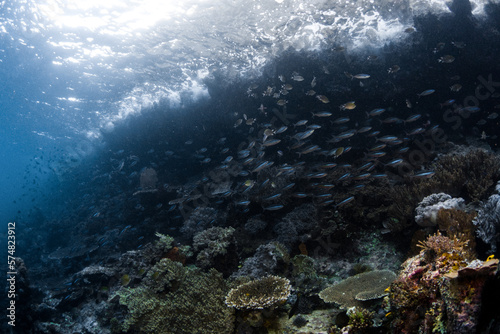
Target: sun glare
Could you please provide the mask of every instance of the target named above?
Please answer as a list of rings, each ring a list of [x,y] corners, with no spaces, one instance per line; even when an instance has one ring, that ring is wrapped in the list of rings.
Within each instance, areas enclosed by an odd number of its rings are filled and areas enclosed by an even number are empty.
[[[191,1],[182,2],[171,0],[90,0],[80,1],[47,0],[37,5],[39,12],[47,21],[47,23],[59,28],[84,28],[93,31],[104,31],[108,33],[121,34],[127,34],[139,30],[146,29],[162,21],[167,21],[184,15],[192,11],[195,6]]]

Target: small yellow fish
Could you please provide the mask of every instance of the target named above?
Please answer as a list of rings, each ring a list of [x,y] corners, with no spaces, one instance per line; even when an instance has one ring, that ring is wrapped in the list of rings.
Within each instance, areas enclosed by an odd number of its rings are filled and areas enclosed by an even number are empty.
[[[488,261],[493,260],[495,256],[494,255],[493,253],[492,255],[488,256],[489,257],[485,260]]]
[[[321,102],[326,104],[330,102],[328,98],[326,96],[322,95],[317,95],[316,98],[321,101]]]
[[[339,157],[344,151],[344,147],[340,147],[336,149],[334,154],[335,158]]]
[[[352,110],[356,108],[356,106],[355,101],[351,101],[349,102],[348,102],[340,106],[340,109],[343,110]]]

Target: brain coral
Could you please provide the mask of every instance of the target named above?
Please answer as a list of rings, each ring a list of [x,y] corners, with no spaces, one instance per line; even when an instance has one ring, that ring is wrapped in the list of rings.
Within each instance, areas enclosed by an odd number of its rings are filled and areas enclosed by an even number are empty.
[[[385,291],[396,277],[396,276],[392,271],[386,270],[377,270],[363,273],[348,278],[335,285],[322,290],[319,295],[322,300],[328,303],[334,302],[338,304],[343,308],[347,308],[360,305],[358,301],[365,301],[380,298],[388,294]]]

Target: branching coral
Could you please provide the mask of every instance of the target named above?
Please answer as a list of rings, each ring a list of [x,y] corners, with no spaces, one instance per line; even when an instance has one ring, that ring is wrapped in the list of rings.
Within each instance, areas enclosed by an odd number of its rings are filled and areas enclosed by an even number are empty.
[[[429,186],[435,186],[447,193],[453,196],[458,196],[473,200],[478,200],[482,199],[489,189],[497,181],[500,176],[500,161],[494,154],[481,149],[465,149],[464,152],[452,153],[440,157],[434,166],[435,173],[434,177],[428,180]]]
[[[452,238],[456,238],[465,243],[464,250],[468,256],[469,254],[468,260],[475,258],[475,250],[476,246],[474,234],[475,228],[473,223],[476,213],[468,213],[462,210],[452,209],[440,209],[437,214],[437,223],[439,230],[445,232],[448,237]]]
[[[374,313],[362,308],[356,307],[352,307],[347,310],[347,315],[349,318],[348,325],[349,323],[349,333],[356,333],[367,329],[373,326]]]

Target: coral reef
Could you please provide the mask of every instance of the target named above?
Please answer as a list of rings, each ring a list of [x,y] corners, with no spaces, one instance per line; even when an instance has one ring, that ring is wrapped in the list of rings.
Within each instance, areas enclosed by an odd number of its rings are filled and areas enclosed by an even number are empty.
[[[456,151],[439,157],[434,166],[435,176],[426,182],[435,185],[443,191],[455,197],[458,196],[475,201],[483,199],[485,195],[498,180],[500,176],[500,160],[496,155],[483,149],[458,146]]]
[[[256,235],[267,227],[267,222],[257,217],[253,217],[249,219],[248,219],[244,226],[245,231],[252,235]]]
[[[285,246],[277,242],[273,242],[271,243],[259,246],[253,256],[246,259],[240,269],[232,275],[233,278],[241,276],[247,276],[253,278],[259,278],[268,275],[276,275],[284,273],[288,266],[290,261],[290,256]]]
[[[341,308],[347,308],[357,306],[362,306],[362,301],[372,300],[381,298],[387,295],[386,289],[397,276],[392,271],[384,270],[377,270],[363,273],[348,278],[333,286],[326,288],[319,293],[319,297],[324,301],[328,303],[335,303],[339,304]]]
[[[349,318],[347,328],[343,328],[343,332],[354,333],[359,333],[365,331],[369,328],[373,326],[374,313],[362,308],[357,307],[353,307],[348,309],[346,314]]]
[[[289,213],[279,222],[272,228],[277,235],[277,241],[291,249],[292,245],[297,242],[306,242],[310,237],[308,234],[309,231],[313,230],[317,222],[314,218],[316,214],[316,209],[314,205],[310,204],[303,204]]]
[[[215,223],[222,223],[225,221],[227,212],[224,211],[222,212],[213,208],[207,207],[196,207],[191,213],[188,219],[185,220],[183,226],[181,230],[187,238],[191,238],[195,234],[201,232],[211,226],[214,226]]]
[[[466,244],[464,247],[465,253],[471,256],[470,260],[475,258],[475,254],[476,244],[474,234],[475,236],[475,227],[472,220],[476,217],[476,213],[468,213],[464,211],[455,209],[440,209],[437,214],[437,223],[439,230],[445,233],[449,237],[458,239]]]
[[[391,284],[389,296],[386,300],[388,304],[388,317],[391,321],[390,325],[393,331],[400,333],[433,333],[437,332],[460,333],[472,333],[476,330],[481,304],[481,293],[486,281],[497,269],[497,259],[492,263],[484,263],[478,260],[469,261],[471,254],[467,254],[467,242],[455,237],[451,238],[438,233],[420,244],[422,249],[419,254],[405,261],[397,279]]]
[[[415,210],[416,213],[415,220],[417,224],[424,227],[429,226],[435,226],[437,223],[437,215],[439,210],[444,209],[462,209],[465,207],[463,198],[453,198],[449,195],[444,193],[438,193],[436,194],[432,194],[424,198],[419,204]]]
[[[495,194],[490,196],[488,200],[482,204],[477,216],[473,221],[473,222],[477,229],[476,230],[477,236],[486,244],[490,247],[489,252],[496,252],[500,239],[500,195]]]
[[[116,332],[132,330],[139,333],[169,333],[173,334],[190,333],[233,333],[233,311],[224,304],[224,297],[227,291],[227,286],[220,273],[213,269],[208,272],[204,273],[197,269],[183,267],[180,263],[174,262],[169,259],[163,259],[149,270],[144,280],[136,287],[121,288],[111,300],[119,299],[119,304],[125,306],[128,311],[122,325],[117,324],[120,321],[112,320]]]
[[[291,287],[289,279],[271,275],[260,279],[252,281],[242,284],[235,288],[230,290],[225,301],[227,306],[236,308],[242,310],[252,310],[270,308],[277,306],[281,303],[285,302],[291,293]]]
[[[196,259],[196,265],[202,268],[214,267],[220,270],[217,265],[227,261],[229,247],[235,243],[234,236],[233,236],[235,229],[231,227],[226,228],[218,227],[213,227],[196,234],[193,239],[193,247],[196,252],[198,252]]]
[[[460,197],[466,200],[477,201],[483,199],[492,189],[500,177],[500,159],[495,155],[482,149],[460,146],[456,146],[454,151],[444,155],[440,155],[430,167],[435,172],[432,178],[421,180],[416,180],[408,177],[403,184],[388,188],[388,197],[391,203],[387,210],[390,217],[397,218],[404,227],[413,219],[415,206],[425,197],[435,193],[446,193],[453,197]]]

